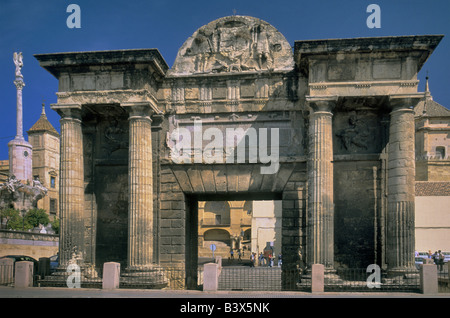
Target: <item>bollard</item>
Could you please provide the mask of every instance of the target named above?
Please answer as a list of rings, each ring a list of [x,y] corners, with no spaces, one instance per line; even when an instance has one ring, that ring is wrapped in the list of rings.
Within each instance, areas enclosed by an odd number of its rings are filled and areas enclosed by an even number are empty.
[[[18,288],[23,288],[32,287],[33,285],[33,266],[34,266],[33,262],[25,261],[20,261],[15,263],[15,287]]]
[[[120,264],[115,262],[108,262],[103,264],[103,277],[102,288],[105,289],[115,289],[119,288],[120,282]]]
[[[420,282],[421,292],[424,294],[434,294],[438,293],[438,283],[437,266],[433,264],[422,264],[420,270]]]
[[[4,258],[0,259],[0,285],[5,285],[12,284],[14,281],[14,260],[10,258]]]
[[[313,264],[312,266],[311,279],[311,290],[313,293],[318,292],[324,292],[324,265],[322,264]]]
[[[39,258],[38,270],[38,274],[42,280],[45,276],[49,276],[50,274],[50,258],[46,257],[41,257],[43,258]]]
[[[204,265],[204,269],[203,280],[204,278],[203,286],[203,290],[206,291],[217,291],[218,289],[219,267],[219,265],[215,263],[209,263]]]

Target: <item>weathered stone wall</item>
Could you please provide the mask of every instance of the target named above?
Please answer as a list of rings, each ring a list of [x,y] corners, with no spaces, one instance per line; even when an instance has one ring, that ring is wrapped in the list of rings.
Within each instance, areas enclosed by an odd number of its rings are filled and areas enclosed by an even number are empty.
[[[125,263],[126,259],[128,230],[128,131],[127,119],[123,115],[112,118],[98,117],[90,120],[86,118],[83,137],[85,163],[84,167],[86,188],[85,193],[85,206],[84,215],[85,231],[86,261],[101,266],[104,262],[113,261]]]
[[[57,254],[59,249],[59,236],[57,235],[26,232],[21,232],[0,230],[0,257],[7,255],[24,255],[32,257],[38,260],[42,257],[49,257]]]
[[[380,183],[381,165],[379,161],[358,160],[360,161],[334,161],[335,215],[335,259],[336,267],[342,266],[354,268],[365,268],[370,264],[379,263],[380,259],[377,259],[380,248],[378,239],[380,231],[381,213],[382,209],[381,204],[381,194]]]
[[[163,165],[160,171],[160,191],[159,195],[160,205],[160,219],[159,234],[160,238],[159,243],[159,251],[160,255],[159,259],[161,263],[178,264],[184,267],[186,252],[186,214],[187,212],[185,198],[180,185],[170,167]]]

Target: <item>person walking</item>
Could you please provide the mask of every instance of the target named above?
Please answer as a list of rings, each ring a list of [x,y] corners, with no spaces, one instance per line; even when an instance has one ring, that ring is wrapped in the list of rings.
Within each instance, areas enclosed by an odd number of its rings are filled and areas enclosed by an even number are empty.
[[[439,271],[443,271],[444,262],[444,258],[445,258],[443,253],[442,253],[440,249],[438,252],[437,259],[438,259],[437,261],[438,269]]]
[[[435,264],[438,265],[438,253],[436,250],[435,252],[432,256],[432,258]]]

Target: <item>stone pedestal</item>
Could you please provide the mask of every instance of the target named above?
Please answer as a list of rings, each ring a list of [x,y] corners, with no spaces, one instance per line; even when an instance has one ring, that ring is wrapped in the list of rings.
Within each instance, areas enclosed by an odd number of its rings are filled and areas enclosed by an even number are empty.
[[[120,282],[120,264],[115,262],[108,262],[103,264],[103,277],[102,288],[105,289],[115,289],[119,288]]]
[[[333,181],[333,160],[332,111],[336,102],[336,98],[332,97],[322,98],[311,97],[308,100],[312,110],[310,115],[309,130],[308,179],[308,233],[307,254],[306,256],[308,264],[323,264],[327,270],[331,270],[334,265],[334,216]]]
[[[203,288],[204,291],[217,291],[218,289],[219,273],[219,265],[216,263],[209,263],[204,265]]]
[[[437,294],[438,292],[438,279],[437,266],[433,264],[423,264],[422,266],[421,264],[420,275],[420,284],[421,292],[424,294]]]
[[[410,98],[391,98],[390,102],[393,109],[390,114],[389,138],[388,153],[388,191],[386,253],[386,260],[388,267],[388,272],[394,274],[399,272],[412,271],[415,269],[415,261],[414,257],[415,247],[415,217],[414,213],[415,197],[415,143],[414,116],[413,107],[417,100]]]
[[[33,266],[34,266],[33,262],[25,261],[20,261],[15,263],[15,285],[13,285],[17,288],[25,288],[32,287],[33,285]]]
[[[84,222],[83,218],[84,202],[84,177],[83,154],[83,142],[81,120],[81,107],[76,108],[75,107],[66,109],[59,111],[62,117],[60,121],[61,125],[60,193],[60,267],[66,268],[70,260],[76,255],[77,259],[82,262],[84,251]]]
[[[311,291],[312,293],[319,292],[324,292],[324,283],[325,279],[324,266],[323,264],[312,264],[311,273]]]
[[[8,285],[13,283],[14,281],[14,260],[11,258],[1,258],[0,261],[0,285]]]

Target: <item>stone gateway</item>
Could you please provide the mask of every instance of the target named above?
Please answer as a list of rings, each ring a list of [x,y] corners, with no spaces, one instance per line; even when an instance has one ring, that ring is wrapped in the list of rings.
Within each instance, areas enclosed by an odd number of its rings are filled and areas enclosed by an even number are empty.
[[[218,19],[198,29],[181,47],[171,69],[157,49],[150,49],[42,54],[34,55],[41,65],[59,80],[57,103],[51,106],[61,115],[60,248],[61,268],[67,267],[74,252],[85,266],[101,268],[105,262],[120,262],[125,275],[137,275],[167,266],[179,266],[186,269],[188,286],[195,286],[198,254],[198,202],[216,200],[282,200],[281,244],[284,270],[297,268],[299,253],[307,266],[322,264],[328,272],[340,266],[365,268],[370,264],[377,264],[387,272],[397,273],[414,268],[414,194],[415,172],[414,134],[414,107],[424,95],[418,91],[417,74],[443,37],[438,35],[296,41],[293,48],[280,32],[263,20],[246,16],[232,16]],[[180,142],[175,131],[191,132],[189,155],[181,163],[172,157]],[[252,157],[261,153],[270,154],[272,150],[277,152],[278,169],[262,175],[261,169],[272,163]],[[230,140],[226,129],[243,132]],[[196,156],[208,146],[210,158]],[[278,132],[278,136],[262,136],[259,131]],[[244,149],[246,155],[238,157],[237,149]],[[212,144],[214,136],[225,139]]]

